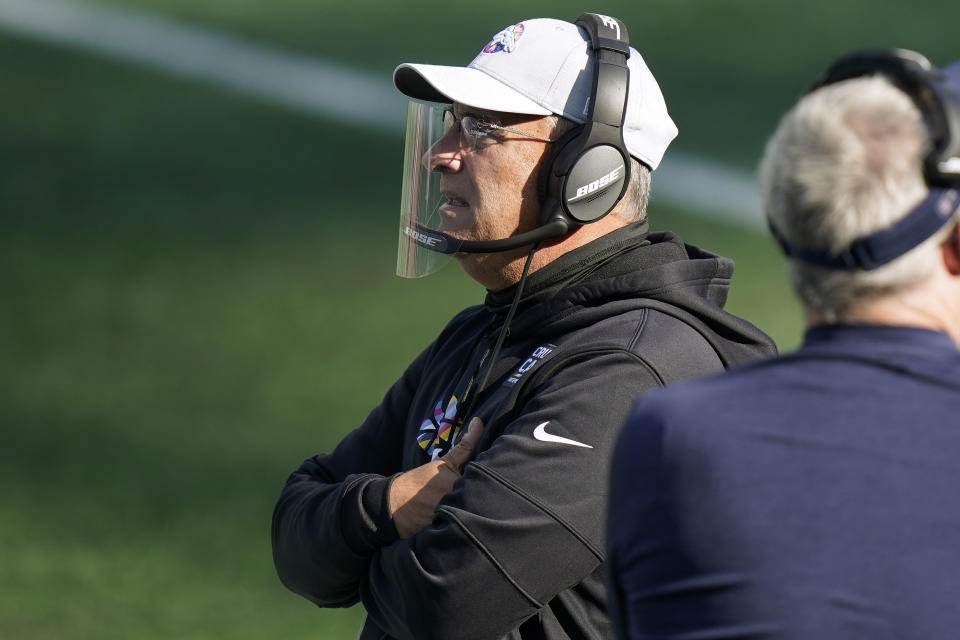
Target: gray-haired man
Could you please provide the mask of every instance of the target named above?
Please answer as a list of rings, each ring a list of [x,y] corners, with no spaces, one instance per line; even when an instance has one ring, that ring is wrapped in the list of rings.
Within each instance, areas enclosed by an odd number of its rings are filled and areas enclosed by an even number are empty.
[[[782,640],[926,639],[955,637],[960,626],[960,543],[960,509],[955,498],[960,482],[960,305],[960,65],[942,73],[914,51],[856,53],[837,62],[824,80],[785,116],[767,148],[761,171],[769,223],[789,258],[790,277],[805,307],[809,326],[803,345],[796,353],[645,396],[638,403],[620,439],[613,462],[608,545],[613,599],[621,638],[768,638]]]
[[[733,263],[685,244],[671,234],[649,234],[645,215],[650,176],[676,132],[654,78],[638,52],[628,46],[625,25],[609,17],[586,14],[576,24],[550,19],[527,20],[500,31],[467,68],[401,64],[393,77],[398,88],[411,97],[398,268],[402,275],[419,276],[436,267],[439,257],[452,256],[469,275],[489,290],[485,303],[459,313],[413,363],[364,422],[331,453],[308,459],[290,478],[275,509],[273,539],[276,567],[286,586],[321,606],[347,606],[361,601],[369,614],[362,639],[611,638],[603,578],[603,526],[609,459],[614,436],[635,397],[646,390],[773,352],[773,345],[761,331],[722,311]]]

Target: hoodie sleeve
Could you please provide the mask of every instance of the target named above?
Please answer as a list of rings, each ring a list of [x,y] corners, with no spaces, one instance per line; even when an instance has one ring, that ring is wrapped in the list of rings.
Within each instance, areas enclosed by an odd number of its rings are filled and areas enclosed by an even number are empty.
[[[582,623],[585,635],[605,618],[601,571],[604,544],[603,527],[608,485],[608,462],[616,435],[637,395],[660,384],[659,378],[638,356],[623,349],[578,355],[558,364],[544,381],[533,379],[507,425],[488,424],[476,459],[467,464],[453,491],[440,502],[434,522],[411,538],[395,542],[375,553],[360,593],[367,612],[379,628],[402,640],[493,638],[503,636],[532,616],[553,617],[567,629]],[[559,593],[578,588],[578,596],[557,599]]]

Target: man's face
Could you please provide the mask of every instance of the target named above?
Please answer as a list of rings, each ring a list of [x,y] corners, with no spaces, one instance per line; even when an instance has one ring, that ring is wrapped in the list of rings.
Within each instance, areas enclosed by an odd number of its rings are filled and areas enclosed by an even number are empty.
[[[549,142],[526,137],[518,133],[482,126],[485,121],[549,140],[554,125],[551,118],[486,111],[455,103],[452,108],[457,123],[429,149],[422,160],[427,168],[441,173],[441,192],[447,201],[440,207],[441,231],[462,240],[493,240],[507,238],[539,226],[541,217],[538,196],[539,164],[548,150]],[[527,248],[512,251],[486,254],[456,254],[456,258],[468,275],[490,289],[498,290],[513,283],[513,263],[526,254]]]

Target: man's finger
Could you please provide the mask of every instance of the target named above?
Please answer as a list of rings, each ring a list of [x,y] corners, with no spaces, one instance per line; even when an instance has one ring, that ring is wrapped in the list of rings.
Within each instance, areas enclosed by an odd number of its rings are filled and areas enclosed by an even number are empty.
[[[479,418],[475,417],[470,421],[466,432],[461,440],[447,454],[442,457],[443,461],[453,466],[459,472],[467,461],[471,454],[482,433],[484,427],[482,422]]]

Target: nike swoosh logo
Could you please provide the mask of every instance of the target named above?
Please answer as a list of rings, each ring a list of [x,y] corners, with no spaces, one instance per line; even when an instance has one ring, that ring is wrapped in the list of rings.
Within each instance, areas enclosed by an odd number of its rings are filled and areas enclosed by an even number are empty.
[[[587,448],[593,448],[592,446],[567,438],[551,434],[546,431],[546,427],[549,421],[547,421],[537,426],[534,430],[533,434],[534,438],[540,441],[557,443],[570,445]]]

